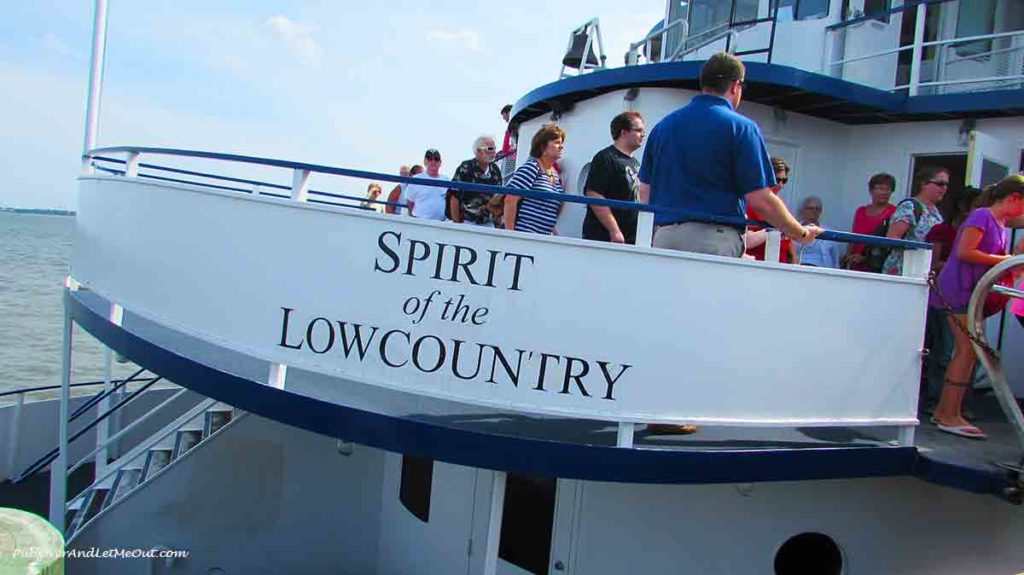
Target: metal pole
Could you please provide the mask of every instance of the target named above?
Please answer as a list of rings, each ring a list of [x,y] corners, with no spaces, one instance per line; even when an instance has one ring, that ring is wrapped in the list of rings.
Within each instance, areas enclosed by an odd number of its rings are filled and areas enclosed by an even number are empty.
[[[915,25],[914,40],[908,92],[909,96],[917,96],[919,89],[920,78],[921,72],[921,63],[923,52],[923,46],[927,5],[922,2],[917,7]]]
[[[106,443],[111,434],[111,418],[107,418],[101,425],[97,427],[96,436],[96,444],[99,449],[95,457],[94,473],[94,477],[98,477],[104,474],[107,466],[109,451]],[[113,353],[110,348],[104,346],[104,393],[109,393],[112,387],[112,367]],[[104,413],[110,409],[110,396],[108,395],[100,401],[96,407],[97,413]]]
[[[25,393],[19,393],[16,397],[16,401],[9,426],[8,454],[7,465],[7,479],[13,480],[15,477],[15,470],[17,463],[17,458],[19,451],[20,439],[19,435],[20,429],[21,414],[25,401]]]
[[[58,419],[59,427],[59,449],[57,457],[50,467],[50,494],[49,517],[51,523],[60,533],[65,533],[66,495],[66,488],[68,453],[68,425],[71,375],[72,367],[72,337],[73,321],[65,305],[62,345],[62,352],[61,393]]]
[[[496,575],[500,540],[501,527],[503,516],[507,476],[505,472],[495,470],[492,477],[492,483],[490,509],[487,527],[487,534],[484,553],[484,566],[482,571],[484,575]]]
[[[87,153],[96,146],[102,89],[107,25],[107,0],[95,0],[92,53],[87,101],[85,131],[83,147],[83,172],[88,173],[92,172]]]

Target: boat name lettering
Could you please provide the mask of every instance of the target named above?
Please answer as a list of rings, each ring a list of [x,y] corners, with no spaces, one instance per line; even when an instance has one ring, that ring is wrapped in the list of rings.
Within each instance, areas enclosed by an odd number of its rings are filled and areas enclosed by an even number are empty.
[[[429,242],[408,238],[404,240],[400,232],[384,231],[378,237],[379,254],[374,263],[374,271],[389,274],[397,272],[410,276],[429,275],[431,279],[459,283],[467,282],[473,285],[494,288],[504,287],[510,291],[522,291],[521,282],[525,263],[533,266],[535,256],[487,249],[485,257],[472,247],[440,242]]]
[[[414,369],[424,373],[442,373],[463,381],[480,381],[492,384],[510,384],[516,388],[614,401],[617,383],[632,365],[515,348],[511,350],[489,343],[468,341],[400,329],[391,329],[323,317],[292,318],[300,315],[294,308],[282,307],[282,320],[279,347],[322,355],[331,353],[342,356],[344,360],[378,364],[391,369]]]

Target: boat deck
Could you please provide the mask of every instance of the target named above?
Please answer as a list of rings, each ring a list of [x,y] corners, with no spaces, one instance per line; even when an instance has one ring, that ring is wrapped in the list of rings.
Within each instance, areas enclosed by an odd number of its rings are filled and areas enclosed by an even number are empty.
[[[616,447],[617,423],[517,413],[416,395],[298,369],[289,369],[285,391],[266,385],[270,363],[185,334],[125,311],[121,327],[107,321],[109,303],[93,291],[68,292],[66,302],[76,322],[104,343],[135,362],[179,384],[258,415],[324,434],[389,450],[474,466],[581,479],[658,483],[721,483],[905,475],[914,475],[931,482],[969,491],[1005,496],[1007,488],[1014,486],[1015,476],[1007,467],[1019,464],[1022,452],[994,397],[984,394],[972,404],[979,426],[990,435],[984,442],[939,433],[923,412],[914,447],[899,447],[893,427],[826,428],[822,427],[781,428],[703,426],[693,435],[658,435],[638,425],[632,449]]]

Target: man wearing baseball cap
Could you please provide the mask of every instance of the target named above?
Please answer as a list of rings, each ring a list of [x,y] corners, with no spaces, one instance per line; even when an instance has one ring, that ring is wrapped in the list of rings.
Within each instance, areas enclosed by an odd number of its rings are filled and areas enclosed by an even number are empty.
[[[445,202],[447,187],[416,184],[409,184],[404,191],[404,201],[409,207],[409,213],[414,217],[441,221],[445,220]],[[413,177],[428,180],[450,180],[450,178],[439,171],[442,162],[440,153],[434,148],[426,150],[424,157],[425,171]]]

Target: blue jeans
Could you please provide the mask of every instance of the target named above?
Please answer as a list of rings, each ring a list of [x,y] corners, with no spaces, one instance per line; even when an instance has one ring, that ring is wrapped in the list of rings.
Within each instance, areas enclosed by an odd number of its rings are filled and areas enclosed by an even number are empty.
[[[927,399],[937,401],[941,393],[946,371],[953,352],[953,337],[944,311],[930,306],[929,305],[926,320],[925,346],[929,351],[925,365],[926,380],[923,391],[923,397]]]

